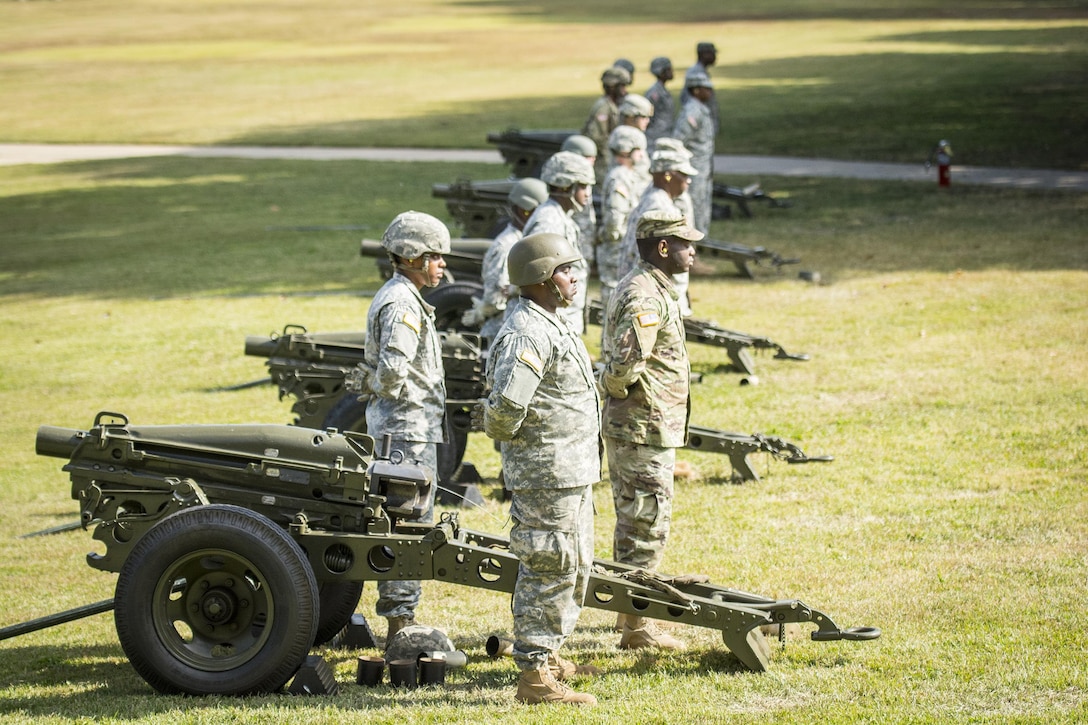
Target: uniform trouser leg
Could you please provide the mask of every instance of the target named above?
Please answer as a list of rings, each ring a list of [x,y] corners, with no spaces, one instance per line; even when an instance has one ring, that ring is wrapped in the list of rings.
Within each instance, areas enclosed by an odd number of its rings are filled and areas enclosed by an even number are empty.
[[[513,524],[510,537],[510,550],[520,561],[512,602],[514,639],[513,656],[520,670],[532,670],[544,667],[549,654],[557,651],[573,630],[584,602],[593,555],[593,523],[591,487],[587,485],[565,489],[513,490],[510,514]]]
[[[408,581],[393,580],[379,582],[377,586],[379,597],[375,607],[377,615],[383,617],[396,617],[413,615],[421,597],[421,586],[419,581]],[[428,469],[432,478],[432,484],[425,511],[419,518],[402,520],[425,523],[433,522],[434,501],[437,481],[437,444],[431,443],[413,442],[393,439],[392,444],[392,451],[402,451],[404,463],[413,463]]]
[[[657,569],[662,560],[670,528],[673,493],[673,475],[675,464],[675,449],[638,444],[607,437],[606,443],[609,471],[616,514],[613,557],[615,561],[647,569]]]

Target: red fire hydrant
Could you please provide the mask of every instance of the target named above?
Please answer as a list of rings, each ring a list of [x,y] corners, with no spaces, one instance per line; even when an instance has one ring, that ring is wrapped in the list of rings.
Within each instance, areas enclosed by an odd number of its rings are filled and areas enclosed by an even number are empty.
[[[949,141],[941,139],[934,148],[926,162],[925,166],[928,171],[935,158],[938,168],[938,185],[941,187],[949,187],[951,179],[950,167],[952,152]]]

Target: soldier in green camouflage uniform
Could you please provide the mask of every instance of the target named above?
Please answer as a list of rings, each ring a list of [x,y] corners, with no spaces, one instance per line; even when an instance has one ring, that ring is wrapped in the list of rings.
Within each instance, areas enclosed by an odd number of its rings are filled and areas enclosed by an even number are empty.
[[[649,570],[656,569],[662,560],[671,522],[675,449],[685,445],[690,408],[689,386],[690,372],[684,328],[671,275],[689,270],[696,256],[692,243],[704,238],[676,209],[664,209],[645,212],[637,224],[636,237],[642,261],[621,282],[613,294],[606,313],[600,382],[604,395],[602,422],[615,507],[614,560]],[[683,649],[683,643],[658,629],[649,620],[633,615],[621,615],[621,648],[655,647],[665,649]]]
[[[514,658],[521,672],[516,697],[524,702],[596,703],[592,695],[574,692],[561,681],[575,674],[594,674],[596,668],[577,666],[556,654],[574,628],[584,601],[593,554],[592,484],[600,480],[599,398],[590,360],[583,342],[556,310],[570,304],[578,285],[571,266],[581,258],[577,250],[561,235],[543,233],[526,236],[510,250],[509,263],[511,280],[522,293],[490,348],[486,367],[490,395],[481,401],[484,432],[501,444],[502,467],[507,487],[512,491],[510,550],[520,561],[512,602],[514,625]]]
[[[627,92],[627,88],[631,81],[631,76],[624,68],[613,67],[606,70],[601,77],[603,95],[594,103],[580,133],[593,140],[597,147],[597,156],[594,164],[596,183],[602,183],[608,171],[606,155],[607,151],[606,145],[609,135],[619,122],[619,104]]]
[[[598,274],[601,284],[601,301],[606,305],[620,278],[620,255],[630,213],[634,210],[651,179],[647,173],[645,178],[635,169],[645,156],[646,136],[633,126],[619,126],[611,134],[609,144],[614,164],[604,182],[601,198],[601,226],[598,234],[597,257]]]
[[[439,285],[446,265],[442,255],[450,251],[450,232],[436,217],[410,210],[397,216],[381,238],[394,266],[394,275],[375,295],[368,312],[365,363],[360,365],[358,391],[369,398],[366,410],[367,432],[377,440],[388,433],[392,438],[392,451],[398,451],[405,461],[425,467],[433,478],[437,476],[437,444],[444,441],[445,388],[440,339],[435,325],[434,308],[423,300],[419,290]],[[418,581],[379,581],[376,613],[388,620],[387,641],[401,628],[413,622],[422,591]],[[417,521],[433,521],[434,485],[425,511]]]

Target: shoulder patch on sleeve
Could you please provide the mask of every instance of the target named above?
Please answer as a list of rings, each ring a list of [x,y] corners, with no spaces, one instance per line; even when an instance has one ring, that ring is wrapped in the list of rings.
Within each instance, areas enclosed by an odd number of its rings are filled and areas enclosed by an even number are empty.
[[[421,332],[422,326],[420,318],[412,312],[406,311],[402,317],[401,322],[412,329],[418,334]]]
[[[537,354],[530,349],[526,348],[519,352],[518,359],[538,373],[541,373],[543,369],[543,363]]]
[[[698,125],[698,119],[694,116],[689,115],[687,118],[688,123],[695,129]]]
[[[654,326],[660,324],[660,317],[658,313],[653,311],[647,311],[637,315],[636,319],[640,327],[644,328]]]
[[[617,184],[615,188],[615,192],[624,198],[629,198],[630,196],[629,190],[627,188],[624,184]]]

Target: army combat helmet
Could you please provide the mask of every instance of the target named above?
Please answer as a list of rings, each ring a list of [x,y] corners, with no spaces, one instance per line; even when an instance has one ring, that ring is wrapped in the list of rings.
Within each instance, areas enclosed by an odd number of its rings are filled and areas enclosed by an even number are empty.
[[[449,253],[451,248],[451,240],[448,228],[435,217],[421,212],[409,211],[400,214],[392,221],[382,236],[381,244],[386,249],[395,268],[403,272],[419,271],[406,265],[421,257],[423,258],[423,272],[430,277],[430,268],[436,259],[441,265],[441,255]],[[438,283],[435,278],[423,283],[430,288]]]
[[[397,215],[382,235],[381,244],[388,252],[404,260],[413,260],[426,253],[445,254],[450,252],[451,238],[448,228],[436,218],[428,214],[414,211],[407,211]]]
[[[582,259],[580,253],[560,234],[543,232],[526,236],[512,246],[508,255],[508,265],[511,284],[519,287],[523,287],[549,281],[557,268],[574,263]]]
[[[530,177],[520,178],[512,187],[507,198],[508,203],[527,212],[531,212],[542,203],[548,199],[548,193],[547,186],[542,180]]]
[[[581,211],[583,207],[575,198],[575,185],[592,186],[596,180],[594,168],[587,158],[577,153],[569,151],[560,151],[547,159],[542,168],[541,178],[549,187],[549,194],[557,198],[566,198],[570,200],[575,211]]]

